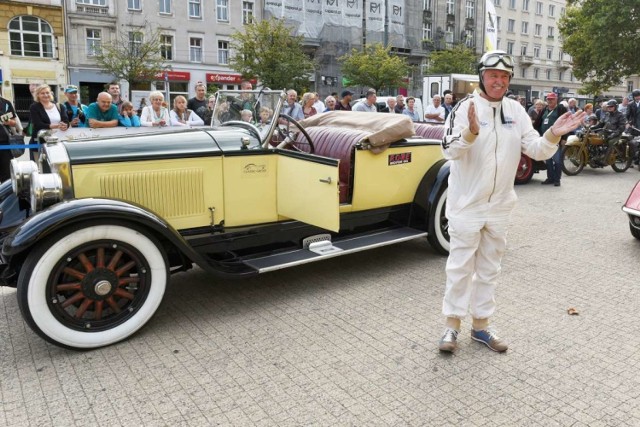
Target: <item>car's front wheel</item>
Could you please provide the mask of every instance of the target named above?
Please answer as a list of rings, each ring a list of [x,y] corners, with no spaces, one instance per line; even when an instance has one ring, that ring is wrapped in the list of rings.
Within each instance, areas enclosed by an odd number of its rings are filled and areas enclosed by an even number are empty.
[[[443,255],[448,255],[450,246],[450,240],[448,230],[448,220],[446,216],[446,207],[448,188],[445,184],[439,191],[432,207],[429,220],[428,235],[428,240],[434,250]]]
[[[167,261],[161,246],[155,239],[127,226],[102,224],[82,226],[73,230],[63,231],[48,238],[29,254],[21,269],[17,286],[18,303],[23,316],[31,328],[42,337],[59,346],[78,349],[91,349],[115,343],[128,337],[144,326],[156,311],[162,300],[168,279]]]

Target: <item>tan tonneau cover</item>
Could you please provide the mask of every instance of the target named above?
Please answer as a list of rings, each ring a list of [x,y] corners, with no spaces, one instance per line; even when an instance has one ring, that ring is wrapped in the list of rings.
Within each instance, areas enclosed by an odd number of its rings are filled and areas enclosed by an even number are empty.
[[[409,116],[398,114],[339,111],[335,111],[325,113],[317,114],[299,122],[304,128],[320,126],[355,129],[371,133],[360,142],[370,146],[371,151],[378,152],[384,151],[392,143],[405,138],[409,138],[415,135],[415,131],[413,123]]]

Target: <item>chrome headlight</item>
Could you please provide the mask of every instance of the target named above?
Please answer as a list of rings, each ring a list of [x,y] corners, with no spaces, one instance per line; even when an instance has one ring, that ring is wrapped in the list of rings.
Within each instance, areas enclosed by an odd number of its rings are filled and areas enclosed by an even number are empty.
[[[39,166],[33,161],[20,161],[17,159],[12,159],[10,162],[10,173],[13,192],[19,196],[28,194],[30,186],[30,180],[32,172],[37,171]]]
[[[63,187],[61,177],[56,173],[41,174],[37,171],[32,172],[30,177],[31,185],[30,195],[31,209],[35,212],[39,211],[62,200],[63,198]]]

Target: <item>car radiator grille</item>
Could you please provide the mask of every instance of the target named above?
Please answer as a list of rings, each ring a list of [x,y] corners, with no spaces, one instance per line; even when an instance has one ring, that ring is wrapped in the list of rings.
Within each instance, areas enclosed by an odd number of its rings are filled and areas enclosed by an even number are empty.
[[[100,188],[102,196],[110,198],[117,198],[137,203],[155,212],[165,218],[180,217],[196,215],[200,215],[204,212],[203,187],[203,171],[199,169],[187,169],[183,170],[156,171],[105,175],[100,177]]]

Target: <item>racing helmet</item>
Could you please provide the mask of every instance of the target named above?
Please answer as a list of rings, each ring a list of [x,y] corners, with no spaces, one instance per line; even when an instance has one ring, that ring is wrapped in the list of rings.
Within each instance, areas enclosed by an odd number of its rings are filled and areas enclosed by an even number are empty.
[[[617,107],[617,101],[615,99],[611,99],[607,101],[606,106],[609,107]]]
[[[479,86],[482,91],[485,91],[482,75],[484,70],[500,70],[508,72],[511,78],[514,72],[514,62],[513,57],[506,52],[501,50],[492,50],[483,54],[479,61],[477,68],[480,83]]]

